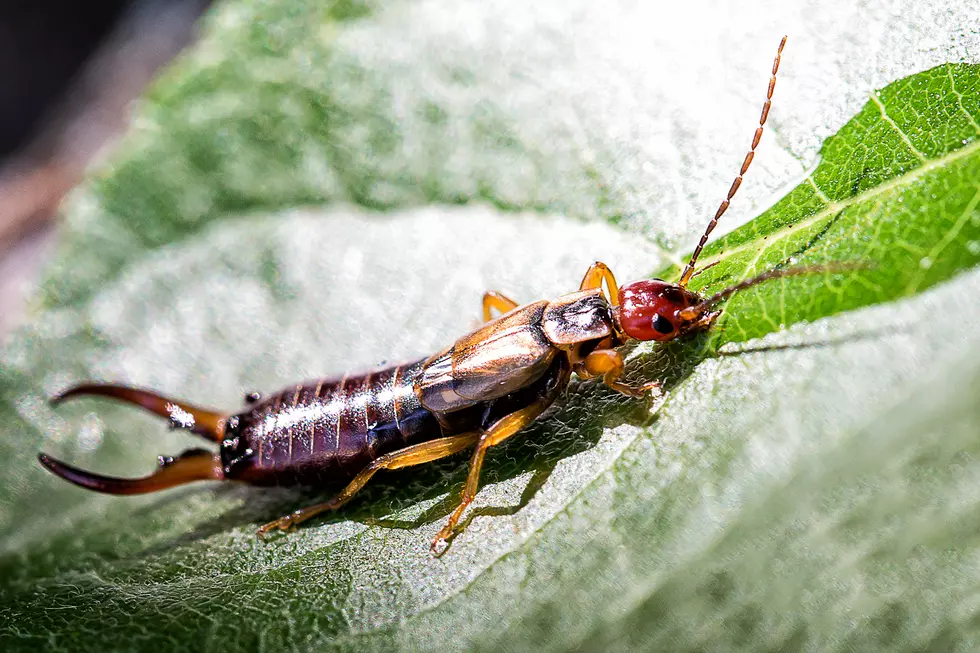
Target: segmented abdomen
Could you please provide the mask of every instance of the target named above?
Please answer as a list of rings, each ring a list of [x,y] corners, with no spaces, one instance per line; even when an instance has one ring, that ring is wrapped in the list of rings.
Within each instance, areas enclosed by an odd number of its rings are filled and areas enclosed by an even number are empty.
[[[222,458],[226,476],[261,484],[335,484],[347,481],[377,457],[412,444],[442,436],[439,425],[432,413],[419,404],[413,384],[421,372],[423,360],[362,374],[308,382],[284,390],[257,403],[250,409],[229,420],[222,448]]]

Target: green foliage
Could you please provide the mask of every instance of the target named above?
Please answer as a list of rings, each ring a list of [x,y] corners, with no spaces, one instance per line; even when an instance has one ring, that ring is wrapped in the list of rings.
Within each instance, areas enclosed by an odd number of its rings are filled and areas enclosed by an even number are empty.
[[[420,174],[385,158],[408,138],[394,122],[350,136],[385,98],[357,96],[363,70],[318,60],[332,21],[371,13],[367,4],[341,3],[266,20],[263,3],[241,9],[240,21],[213,25],[212,39],[156,90],[145,119],[153,122],[71,209],[70,226],[33,323],[7,341],[0,373],[0,643],[4,648],[90,650],[419,650],[817,650],[975,649],[980,461],[976,396],[980,390],[979,275],[971,269],[980,257],[980,67],[946,64],[886,87],[825,145],[813,174],[762,216],[711,245],[703,262],[723,261],[695,280],[708,291],[778,264],[852,260],[872,264],[854,272],[775,281],[732,298],[714,335],[669,347],[640,347],[630,361],[635,377],[662,376],[670,392],[652,407],[615,396],[591,383],[575,384],[552,417],[490,454],[474,517],[441,560],[428,557],[428,543],[455,502],[466,469],[462,457],[380,479],[346,510],[265,545],[254,538],[254,526],[316,496],[234,487],[203,487],[132,500],[84,493],[43,472],[33,458],[42,449],[101,472],[133,476],[149,470],[155,453],[175,453],[192,441],[129,409],[84,400],[54,412],[44,398],[78,379],[112,377],[214,405],[235,406],[241,391],[377,363],[377,357],[431,353],[461,332],[477,308],[476,282],[446,270],[477,272],[507,251],[526,277],[522,292],[541,294],[556,280],[571,288],[563,250],[620,241],[581,222],[508,214],[505,208],[562,208],[557,196],[507,189],[504,152],[522,147],[489,108],[471,116],[475,133],[500,160],[472,170],[467,182],[445,183],[438,151]],[[408,121],[419,139],[446,126],[446,113],[433,104]],[[351,208],[299,211],[290,207],[340,201],[391,209],[385,216]],[[241,24],[282,29],[254,37]],[[251,105],[219,100],[252,91]],[[487,199],[496,209],[448,204]],[[297,78],[277,79],[287,57]],[[317,28],[319,40],[294,36]]]
[[[847,261],[870,264],[865,270],[771,283],[741,293],[729,303],[724,340],[746,341],[803,319],[813,319],[876,302],[889,301],[921,291],[980,261],[980,188],[975,181],[980,177],[979,140],[980,90],[975,66],[945,65],[895,83],[877,93],[853,119],[825,143],[820,162],[807,179],[750,224],[712,243],[703,255],[702,266],[722,261],[691,285],[712,289],[765,271],[775,266]],[[680,268],[664,271],[663,278],[677,278]]]

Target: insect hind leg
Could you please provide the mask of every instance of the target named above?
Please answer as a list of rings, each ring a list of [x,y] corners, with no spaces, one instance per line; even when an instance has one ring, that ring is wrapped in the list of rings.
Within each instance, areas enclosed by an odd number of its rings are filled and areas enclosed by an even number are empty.
[[[81,396],[101,396],[115,399],[138,406],[149,412],[168,419],[172,428],[183,428],[215,442],[221,442],[224,432],[226,415],[164,397],[149,391],[122,385],[108,384],[83,384],[72,388],[52,398],[51,403],[56,405],[68,399]]]
[[[78,486],[104,493],[118,495],[132,495],[149,493],[200,480],[222,480],[224,477],[219,456],[203,449],[190,449],[175,458],[161,458],[159,468],[153,473],[143,478],[127,479],[100,475],[82,470],[60,461],[43,453],[38,455],[39,462],[47,469],[56,475]]]
[[[479,433],[465,433],[420,443],[379,457],[358,474],[342,492],[328,502],[301,508],[288,515],[266,524],[259,528],[257,533],[261,538],[274,530],[288,530],[311,518],[324,512],[338,509],[350,500],[368,481],[378,471],[383,469],[392,470],[428,463],[454,454],[476,444],[480,438]]]

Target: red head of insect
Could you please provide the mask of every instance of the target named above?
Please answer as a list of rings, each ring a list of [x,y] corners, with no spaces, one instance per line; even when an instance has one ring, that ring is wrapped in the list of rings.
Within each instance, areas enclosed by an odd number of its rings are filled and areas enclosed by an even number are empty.
[[[686,318],[682,315],[683,311],[701,303],[702,297],[677,284],[656,279],[632,282],[622,287],[619,292],[619,321],[622,331],[631,338],[645,341],[649,340],[664,341],[671,340],[688,331],[697,318]]]
[[[689,261],[683,270],[677,283],[670,283],[659,279],[638,281],[627,284],[619,291],[617,317],[619,330],[630,338],[645,341],[668,341],[692,332],[708,328],[719,315],[721,311],[711,311],[712,307],[737,292],[771,279],[825,272],[835,272],[863,266],[857,264],[837,263],[790,268],[778,267],[730,286],[706,298],[686,288],[692,278],[718,262],[703,267],[695,273],[695,266],[710,235],[729,206],[753,160],[768,117],[782,51],[786,41],[785,36],[780,43],[774,62],[766,99],[750,148],[733,183],[704,232]]]
[[[831,263],[785,268],[775,268],[727,287],[706,298],[687,289],[683,283],[670,283],[657,279],[632,282],[622,287],[618,294],[619,304],[616,314],[619,328],[626,336],[638,340],[668,341],[692,332],[708,328],[722,312],[710,310],[716,305],[738,292],[773,279],[830,272],[839,272],[867,267],[861,262],[831,262]]]
[[[708,327],[719,314],[708,309],[734,292],[774,276],[785,276],[781,273],[764,275],[725,290],[706,300],[695,292],[687,290],[688,283],[695,275],[695,265],[710,235],[729,206],[754,158],[755,151],[760,141],[769,112],[782,50],[786,41],[785,36],[780,43],[774,62],[766,99],[749,151],[745,157],[739,172],[713,218],[708,225],[677,283],[669,283],[658,279],[638,281],[626,285],[620,290],[618,300],[619,307],[618,320],[621,331],[631,338],[642,340],[668,341],[690,332]]]

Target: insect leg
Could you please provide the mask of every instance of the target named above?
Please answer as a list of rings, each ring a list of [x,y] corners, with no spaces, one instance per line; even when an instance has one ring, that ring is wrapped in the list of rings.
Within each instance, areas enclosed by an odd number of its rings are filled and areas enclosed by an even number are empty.
[[[257,530],[261,537],[273,529],[287,530],[323,512],[338,509],[350,500],[368,481],[376,472],[382,469],[392,470],[422,464],[440,459],[461,451],[475,444],[479,439],[479,433],[471,433],[442,438],[414,445],[382,456],[372,462],[354,478],[342,492],[327,502],[299,509],[288,515],[264,525]]]
[[[713,311],[705,314],[695,322],[689,323],[682,327],[680,335],[684,335],[688,333],[692,333],[697,331],[706,330],[712,327],[714,323],[721,314],[721,311]]]
[[[580,286],[580,291],[598,288],[602,287],[603,282],[605,282],[609,295],[609,300],[612,305],[618,305],[618,287],[613,272],[604,263],[596,261],[588,270],[584,276]]]
[[[494,291],[489,291],[484,294],[482,302],[484,321],[489,322],[492,318],[492,309],[496,309],[502,314],[506,313],[518,307],[518,303],[501,294]]]
[[[460,503],[450,516],[448,523],[438,534],[431,545],[432,553],[441,554],[437,549],[449,539],[467,506],[473,501],[478,489],[480,472],[487,449],[507,439],[533,422],[553,401],[553,396],[546,396],[527,407],[504,417],[496,422],[492,427],[481,435],[472,459],[466,485]]]
[[[582,363],[588,376],[602,376],[603,383],[615,390],[625,395],[636,398],[641,398],[653,390],[659,390],[660,382],[651,382],[637,388],[632,387],[617,380],[624,373],[625,365],[620,353],[612,349],[598,349],[587,356]]]
[[[79,486],[105,493],[119,495],[128,495],[149,493],[198,480],[220,480],[224,479],[220,458],[217,454],[201,449],[191,449],[174,458],[161,457],[159,470],[143,478],[127,479],[104,476],[81,470],[42,453],[38,455],[39,462],[50,471],[60,477]]]
[[[160,396],[152,392],[122,385],[106,384],[84,384],[72,388],[54,397],[51,401],[56,405],[67,399],[87,395],[110,397],[128,403],[136,405],[152,413],[169,419],[173,428],[185,428],[207,439],[217,442],[221,441],[224,429],[225,415]]]

